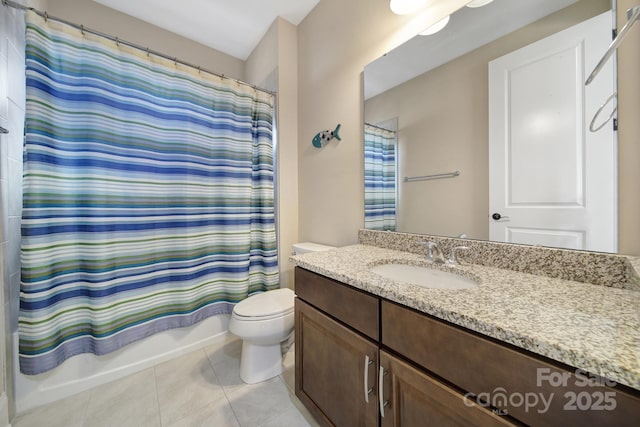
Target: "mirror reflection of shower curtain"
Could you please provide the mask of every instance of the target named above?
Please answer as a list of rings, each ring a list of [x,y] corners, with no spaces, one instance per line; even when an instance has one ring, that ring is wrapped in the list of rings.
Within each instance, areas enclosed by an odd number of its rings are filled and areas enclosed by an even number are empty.
[[[69,357],[82,353],[105,354],[163,330],[190,326],[210,316],[230,313],[235,303],[254,293],[279,287],[274,210],[273,161],[273,95],[169,61],[49,19],[45,21],[31,12],[27,13],[26,58],[26,133],[22,233],[22,272],[19,326],[19,360],[22,373],[39,374],[55,367]]]
[[[365,123],[364,130],[364,142],[365,204],[365,229],[389,231],[396,231],[396,151],[397,133],[380,127]]]

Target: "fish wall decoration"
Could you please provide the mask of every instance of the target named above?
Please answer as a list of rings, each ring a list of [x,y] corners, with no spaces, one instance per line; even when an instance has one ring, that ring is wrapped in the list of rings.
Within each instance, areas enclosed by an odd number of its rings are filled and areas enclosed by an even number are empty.
[[[341,137],[339,135],[340,124],[339,123],[333,131],[328,130],[322,131],[315,135],[312,141],[312,145],[317,148],[321,148],[334,138],[341,141]]]

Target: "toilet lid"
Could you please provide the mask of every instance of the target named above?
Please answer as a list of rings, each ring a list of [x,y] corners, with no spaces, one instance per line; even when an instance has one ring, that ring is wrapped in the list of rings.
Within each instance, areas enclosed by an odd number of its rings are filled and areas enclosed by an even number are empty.
[[[291,289],[283,288],[253,295],[237,304],[235,306],[233,311],[235,315],[245,317],[261,317],[274,316],[291,312],[294,308],[294,293]]]

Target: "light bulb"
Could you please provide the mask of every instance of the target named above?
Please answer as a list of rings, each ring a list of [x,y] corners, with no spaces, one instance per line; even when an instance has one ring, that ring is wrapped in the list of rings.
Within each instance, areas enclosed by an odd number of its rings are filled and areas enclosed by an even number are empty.
[[[423,31],[418,34],[425,36],[434,34],[442,30],[448,23],[450,19],[450,16],[446,16],[446,17],[432,25]]]
[[[481,7],[486,5],[492,2],[494,0],[473,0],[466,4],[467,7],[474,8]]]
[[[390,8],[393,13],[400,15],[405,15],[413,13],[420,9],[426,4],[426,0],[390,0]]]

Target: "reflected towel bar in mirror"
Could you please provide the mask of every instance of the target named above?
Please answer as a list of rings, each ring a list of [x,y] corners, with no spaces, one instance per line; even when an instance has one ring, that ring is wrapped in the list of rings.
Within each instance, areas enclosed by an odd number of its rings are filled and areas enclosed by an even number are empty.
[[[0,134],[8,134],[9,132],[9,130],[4,128],[0,126]]]
[[[460,171],[453,171],[455,172],[436,174],[422,176],[410,177],[404,177],[404,182],[412,182],[417,181],[437,179],[448,178],[452,178],[460,175]]]
[[[640,6],[636,6],[627,10],[627,15],[628,21],[614,39],[605,53],[585,82],[585,86],[590,84],[600,71],[604,65],[613,54],[626,36],[635,22],[640,19]]]

